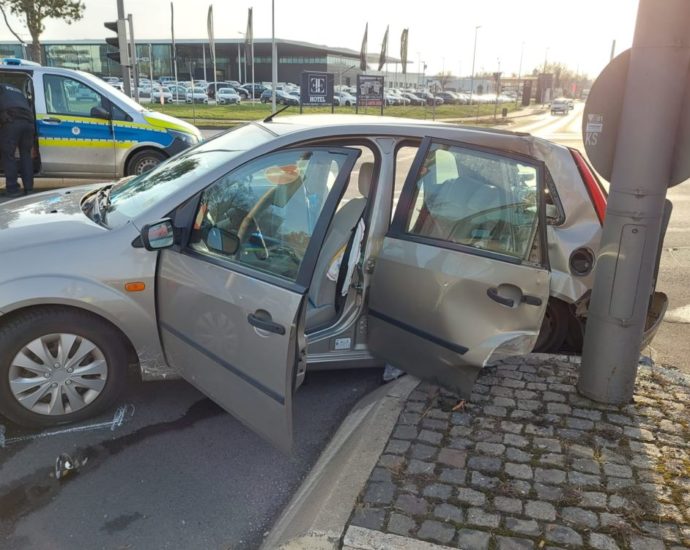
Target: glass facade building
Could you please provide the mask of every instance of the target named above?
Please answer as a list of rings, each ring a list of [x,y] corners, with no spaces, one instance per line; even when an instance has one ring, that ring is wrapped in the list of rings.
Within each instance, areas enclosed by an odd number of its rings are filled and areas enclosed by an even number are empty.
[[[334,48],[302,42],[277,39],[278,81],[299,83],[302,71],[327,71],[335,74],[336,84],[353,84],[359,71],[359,52],[341,48]],[[76,40],[72,41],[43,41],[43,65],[82,70],[101,76],[121,76],[121,66],[111,60],[105,55],[113,49],[102,40]],[[213,82],[213,67],[207,40],[193,40],[186,39],[176,41],[178,80],[204,79]],[[242,39],[217,39],[216,44],[216,80],[238,80],[244,82],[252,82],[251,65],[247,64],[246,45]],[[172,45],[170,41],[141,39],[136,41],[140,76],[157,79],[163,76],[174,76]],[[271,40],[257,39],[254,43],[254,81],[259,82],[270,81],[272,57]],[[0,57],[26,57],[23,46],[15,42],[3,41],[0,45]],[[372,66],[376,61],[370,60]]]

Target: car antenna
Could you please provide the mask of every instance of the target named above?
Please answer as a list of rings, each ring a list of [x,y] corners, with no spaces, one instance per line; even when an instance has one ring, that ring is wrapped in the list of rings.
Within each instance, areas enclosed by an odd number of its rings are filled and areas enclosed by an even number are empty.
[[[271,114],[262,121],[266,123],[272,122],[273,118],[274,117],[278,114],[281,113],[290,107],[289,103],[283,107],[275,112]]]

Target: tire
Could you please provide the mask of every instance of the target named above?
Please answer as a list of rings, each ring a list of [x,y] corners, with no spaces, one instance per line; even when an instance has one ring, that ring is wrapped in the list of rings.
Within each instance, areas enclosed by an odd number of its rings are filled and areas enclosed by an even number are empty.
[[[562,349],[569,327],[571,314],[568,305],[560,300],[551,298],[548,303],[540,331],[535,345],[533,351],[539,353],[556,353]]]
[[[126,346],[121,337],[106,321],[86,312],[64,308],[38,308],[20,314],[0,327],[0,413],[19,425],[35,428],[40,428],[80,421],[98,414],[112,405],[125,387],[128,364]],[[44,356],[61,364],[59,368],[51,367],[44,375],[22,368],[17,361],[27,362],[26,366],[40,366],[42,371],[46,361],[36,361],[40,356],[29,357],[25,352],[30,344],[34,350],[36,342],[43,344]],[[57,341],[61,336],[64,343],[74,342],[67,351],[67,358],[63,361],[58,360]],[[36,382],[52,379],[56,382],[46,382],[35,388],[18,386],[17,382],[31,380],[37,378]],[[19,396],[29,400],[39,392],[44,394],[31,406],[20,403]],[[95,346],[80,362],[77,357],[91,346]],[[70,393],[78,395],[80,399],[74,398],[75,410],[69,398]],[[53,403],[62,405],[62,409],[50,410]],[[14,388],[10,383],[10,379],[15,381]],[[82,370],[82,376],[76,373]]]
[[[127,163],[126,175],[138,175],[153,169],[167,158],[164,153],[151,149],[147,149],[134,153]]]

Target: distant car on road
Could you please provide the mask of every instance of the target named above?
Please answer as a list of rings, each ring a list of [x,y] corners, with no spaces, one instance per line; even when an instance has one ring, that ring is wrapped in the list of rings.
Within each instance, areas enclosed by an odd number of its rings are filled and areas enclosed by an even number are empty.
[[[566,98],[557,98],[551,101],[550,111],[551,115],[562,114],[568,114],[571,108],[569,102]]]

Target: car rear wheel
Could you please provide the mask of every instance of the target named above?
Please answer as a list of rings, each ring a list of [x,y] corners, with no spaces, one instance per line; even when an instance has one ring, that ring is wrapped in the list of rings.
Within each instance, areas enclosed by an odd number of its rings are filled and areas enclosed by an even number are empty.
[[[59,308],[46,308],[24,312],[0,327],[0,413],[18,424],[30,427],[44,427],[82,420],[103,411],[113,403],[124,388],[127,374],[127,355],[120,335],[103,320],[85,312]]]
[[[540,353],[556,353],[562,349],[567,334],[570,321],[570,312],[567,304],[559,300],[551,298],[548,303],[538,338],[533,351]]]
[[[166,156],[161,152],[153,150],[143,150],[134,154],[129,161],[127,166],[126,175],[139,175],[153,169],[166,159]]]

